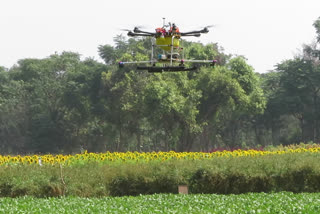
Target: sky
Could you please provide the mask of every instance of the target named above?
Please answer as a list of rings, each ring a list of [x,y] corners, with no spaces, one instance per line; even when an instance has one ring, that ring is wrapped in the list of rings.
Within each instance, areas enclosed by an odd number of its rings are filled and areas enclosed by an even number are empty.
[[[320,15],[320,0],[314,0],[203,0],[191,1],[161,0],[157,1],[151,0],[27,0],[0,0],[0,65],[9,68],[16,64],[20,59],[31,58],[46,58],[52,54],[64,51],[72,51],[81,54],[82,58],[90,57],[102,62],[98,54],[98,46],[108,44],[113,45],[113,38],[118,35],[126,33],[119,30],[125,28],[132,29],[136,26],[143,26],[151,30],[162,26],[164,16],[168,22],[175,23],[183,31],[197,29],[209,25],[214,25],[210,32],[198,38],[185,38],[191,41],[198,41],[204,44],[211,43],[216,43],[223,48],[226,54],[241,55],[247,58],[248,62],[257,72],[262,73],[273,70],[275,65],[287,59],[291,59],[300,51],[303,44],[308,44],[315,40],[316,32],[312,24]]]

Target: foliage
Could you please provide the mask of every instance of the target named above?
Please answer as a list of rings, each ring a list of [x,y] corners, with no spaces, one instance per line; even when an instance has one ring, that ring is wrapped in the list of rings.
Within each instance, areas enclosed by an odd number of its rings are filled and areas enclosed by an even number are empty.
[[[14,156],[0,156],[0,165],[4,165],[8,166],[13,165],[54,165],[58,164],[69,165],[73,165],[91,163],[106,164],[114,162],[122,163],[129,162],[129,163],[161,161],[161,162],[175,160],[213,160],[217,158],[248,157],[246,156],[253,157],[279,155],[297,153],[305,153],[316,154],[320,153],[320,146],[317,144],[302,144],[297,145],[269,147],[265,150],[247,149],[249,150],[234,149],[230,150],[220,149],[220,151],[215,151],[210,153],[198,152],[176,152],[172,151],[168,152],[126,152],[88,153],[86,150],[83,154],[67,155],[43,155],[21,156],[20,155]]]
[[[1,74],[2,88],[0,92],[1,101],[0,118],[2,148],[1,153],[77,153],[84,149],[94,152],[111,151],[156,151],[161,150],[188,151],[197,150],[208,151],[217,146],[213,135],[207,135],[211,132],[226,138],[225,142],[219,141],[219,146],[224,145],[241,144],[234,138],[230,139],[222,133],[228,133],[226,124],[219,121],[226,120],[231,121],[243,115],[241,111],[249,117],[262,112],[264,108],[263,92],[256,86],[257,80],[251,67],[247,65],[244,59],[237,58],[231,59],[231,55],[225,55],[216,44],[204,45],[200,43],[185,42],[185,53],[187,57],[203,59],[217,59],[219,65],[216,69],[206,68],[195,72],[152,74],[135,71],[129,66],[120,70],[113,65],[118,61],[125,60],[146,60],[149,56],[148,49],[151,44],[150,39],[127,39],[122,36],[115,36],[115,46],[105,45],[98,48],[99,53],[106,65],[91,59],[80,60],[80,54],[68,52],[52,55],[44,59],[24,59],[19,61],[17,65],[8,70],[2,69]],[[218,115],[226,115],[226,111],[238,111],[227,118],[222,118]],[[241,128],[235,128],[237,132],[242,132]],[[9,111],[16,105],[15,111]],[[214,129],[214,125],[220,129]]]
[[[318,42],[320,42],[320,16],[313,24],[313,25],[316,29]]]
[[[2,161],[7,161],[0,166],[0,195],[6,197],[15,197],[29,195],[39,197],[53,197],[67,195],[86,197],[117,196],[162,193],[177,193],[177,185],[182,184],[188,184],[191,193],[204,193],[237,194],[251,192],[277,192],[281,191],[304,192],[320,192],[320,169],[318,164],[319,158],[319,147],[302,145],[297,147],[280,148],[276,151],[239,150],[208,153],[177,153],[173,152],[165,153],[114,153],[104,154],[86,153],[82,155],[68,156],[42,156],[42,162],[40,166],[35,156],[17,157],[1,157]]]
[[[214,194],[184,195],[160,194],[131,197],[80,198],[74,197],[52,198],[46,198],[40,199],[29,197],[23,197],[14,199],[8,198],[1,198],[0,212],[11,214],[12,213],[40,212],[51,213],[61,213],[65,212],[70,213],[318,213],[320,209],[317,200],[319,197],[319,193],[307,193],[295,194],[287,192],[269,194],[263,193],[254,193],[239,195],[218,195]]]
[[[319,72],[320,70],[318,42],[302,46],[302,51],[292,59],[284,60],[276,66],[275,71],[266,73],[261,75],[262,84],[261,84],[267,99],[267,106],[263,115],[259,115],[255,117],[255,132],[260,145],[271,141],[273,145],[298,143],[302,141],[306,142],[311,141],[317,142],[319,138],[320,128],[318,107],[319,109]],[[318,35],[319,33],[318,18],[314,23]]]

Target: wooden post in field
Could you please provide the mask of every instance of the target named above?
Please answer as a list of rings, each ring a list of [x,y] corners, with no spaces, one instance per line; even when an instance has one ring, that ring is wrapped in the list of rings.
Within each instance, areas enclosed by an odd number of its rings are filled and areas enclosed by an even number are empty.
[[[178,188],[178,193],[181,194],[188,194],[188,186],[186,185],[179,185]]]

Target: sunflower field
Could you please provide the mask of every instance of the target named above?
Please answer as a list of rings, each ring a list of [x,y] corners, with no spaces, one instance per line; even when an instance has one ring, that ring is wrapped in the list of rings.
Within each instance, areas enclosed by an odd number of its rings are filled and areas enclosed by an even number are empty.
[[[277,192],[286,191],[298,193],[303,192],[320,192],[320,146],[316,144],[302,144],[288,146],[272,147],[263,149],[247,149],[222,150],[211,152],[116,152],[92,153],[85,151],[81,154],[67,155],[60,154],[32,155],[8,155],[0,156],[0,197],[13,197],[26,196],[45,197],[68,196],[93,197],[137,195],[145,195],[159,193],[178,193],[178,184],[188,185],[190,193],[199,194],[238,194],[254,192]]]
[[[70,165],[82,163],[93,163],[91,162],[100,163],[121,162],[144,162],[157,161],[180,160],[209,160],[219,158],[249,157],[270,156],[297,153],[320,153],[320,145],[314,145],[306,148],[302,146],[297,146],[279,147],[271,151],[255,150],[256,149],[243,150],[239,149],[230,151],[229,150],[217,151],[209,153],[205,152],[176,152],[172,151],[168,152],[117,152],[95,153],[89,153],[85,150],[82,154],[68,155],[61,155],[63,154],[53,155],[49,154],[45,155],[29,155],[23,156],[19,155],[13,156],[8,155],[4,156],[0,155],[0,165],[21,164],[26,165],[33,164],[37,164],[41,165],[45,164],[50,165],[59,164],[66,165]]]

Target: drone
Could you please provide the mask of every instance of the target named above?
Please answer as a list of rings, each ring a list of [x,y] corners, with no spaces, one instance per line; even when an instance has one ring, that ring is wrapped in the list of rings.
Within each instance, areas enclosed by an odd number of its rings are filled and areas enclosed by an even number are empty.
[[[207,26],[200,30],[191,31],[187,32],[180,32],[179,28],[173,23],[165,24],[165,18],[163,18],[163,26],[155,29],[155,32],[149,32],[141,30],[139,27],[136,27],[132,30],[126,30],[129,37],[152,37],[151,53],[150,60],[146,61],[119,62],[119,67],[122,68],[127,64],[134,64],[138,65],[136,70],[146,70],[151,73],[171,72],[184,71],[189,71],[196,70],[199,64],[208,64],[214,67],[217,61],[215,60],[206,60],[184,59],[184,54],[181,39],[183,37],[190,37],[188,36],[198,37],[209,32],[209,28],[213,26]],[[195,63],[198,65],[188,66],[186,64],[190,64]],[[156,53],[155,54],[156,50],[160,50],[163,52]],[[148,65],[140,66],[140,64],[150,64]],[[159,64],[163,64],[160,67]]]

